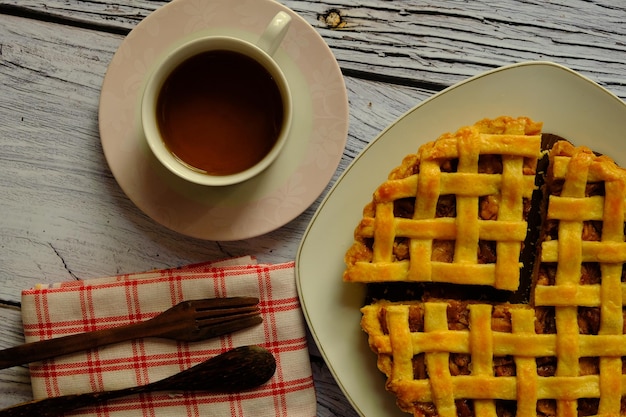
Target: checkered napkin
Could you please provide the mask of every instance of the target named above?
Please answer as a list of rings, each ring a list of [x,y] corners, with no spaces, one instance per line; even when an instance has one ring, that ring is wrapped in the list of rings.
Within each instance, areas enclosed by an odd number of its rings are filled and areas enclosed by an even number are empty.
[[[31,364],[30,369],[34,398],[40,398],[91,391],[109,390],[145,384],[162,379],[235,347],[247,345],[260,345],[271,351],[276,358],[277,370],[271,380],[259,388],[236,394],[215,394],[200,392],[157,392],[112,400],[105,404],[79,410],[67,415],[120,417],[141,416],[286,416],[316,416],[316,402],[302,314],[296,292],[293,262],[273,265],[257,264],[253,258],[239,258],[222,262],[199,264],[185,267],[45,286],[25,290],[22,295],[22,310],[25,338],[29,342],[100,329],[146,320],[184,300],[214,297],[249,296],[259,297],[263,324],[207,341],[188,343],[152,338],[129,341]]]

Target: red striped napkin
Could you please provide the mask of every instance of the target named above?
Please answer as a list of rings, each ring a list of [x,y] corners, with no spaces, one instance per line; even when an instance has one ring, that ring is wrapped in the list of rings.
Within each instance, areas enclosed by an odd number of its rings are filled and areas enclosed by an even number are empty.
[[[43,286],[22,291],[22,311],[25,337],[28,342],[116,326],[148,319],[181,301],[208,297],[251,296],[260,298],[259,306],[264,320],[260,325],[219,338],[201,342],[185,343],[153,338],[131,341],[31,364],[30,369],[33,392],[35,399],[89,391],[109,390],[149,383],[179,372],[220,353],[235,347],[254,344],[265,347],[274,354],[277,364],[276,373],[268,383],[254,390],[233,394],[163,392],[138,395],[110,401],[104,405],[79,410],[67,415],[120,417],[141,416],[290,416],[316,416],[316,402],[305,332],[305,326],[296,292],[293,262],[273,265],[255,263],[253,258],[238,258],[222,262],[199,264],[185,267]]]

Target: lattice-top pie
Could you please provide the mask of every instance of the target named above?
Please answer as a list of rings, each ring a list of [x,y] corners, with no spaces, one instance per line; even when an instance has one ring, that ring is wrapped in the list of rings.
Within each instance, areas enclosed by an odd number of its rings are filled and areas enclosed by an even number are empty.
[[[625,244],[626,172],[607,157],[595,155],[591,150],[558,140],[550,149],[545,176],[539,172],[540,193],[530,199],[529,184],[541,153],[536,140],[539,125],[529,120],[503,117],[492,121],[483,121],[454,135],[443,135],[444,140],[502,140],[501,136],[483,136],[484,126],[502,126],[497,132],[507,132],[511,125],[517,130],[512,142],[533,143],[535,156],[519,151],[514,157],[504,152],[488,157],[493,160],[503,159],[501,178],[517,177],[515,198],[509,196],[505,180],[485,180],[473,171],[464,187],[455,188],[456,216],[450,216],[451,229],[448,262],[456,265],[463,279],[451,279],[437,267],[433,248],[427,261],[430,272],[428,283],[391,289],[397,282],[379,283],[362,309],[362,328],[367,332],[370,347],[378,356],[378,368],[387,376],[386,389],[395,394],[399,408],[416,416],[626,416],[626,321]],[[396,188],[399,179],[425,175],[424,167],[430,167],[429,152],[421,150],[392,174],[389,180],[379,188],[356,231],[355,245],[347,252],[346,280],[370,283],[379,280],[398,281],[398,270],[403,274],[399,280],[414,280],[410,271],[422,244],[425,230],[440,219],[437,215],[415,227],[410,238],[395,232],[391,247],[408,246],[404,256],[395,255],[403,251],[391,249],[392,257],[377,256],[378,238],[389,244],[391,238],[377,228],[401,230],[405,219],[415,220],[420,209],[390,217],[384,208],[379,212],[380,189]],[[458,260],[458,248],[465,244],[467,253],[480,247],[475,236],[504,221],[510,229],[510,237],[500,233],[495,240],[494,270],[506,273],[486,283],[482,274],[473,275],[478,264],[475,258]],[[450,169],[432,168],[440,173],[426,196],[418,190],[412,198],[417,206],[441,193],[443,172],[463,173],[461,159],[481,160],[481,156],[463,156],[462,150]],[[529,245],[528,235],[539,241],[526,278],[519,279],[520,250],[514,258],[508,245]],[[496,219],[487,220],[480,216],[481,186],[490,181],[500,190],[491,194],[498,202]],[[535,209],[542,221],[529,220],[529,231],[540,229],[539,235],[514,233]],[[517,282],[530,287],[530,299],[522,303],[515,296]],[[473,218],[468,218],[461,201],[474,193]],[[515,268],[498,269],[497,264],[502,253]],[[458,223],[467,222],[480,225],[477,232]],[[472,240],[461,235],[460,229],[473,235]],[[438,140],[422,148],[436,149]],[[505,166],[512,159],[518,159],[513,168]],[[501,282],[505,291],[492,290]],[[382,299],[393,293],[394,300]],[[411,241],[418,234],[418,244]]]
[[[519,287],[520,254],[527,230],[526,218],[535,186],[535,172],[541,145],[540,124],[525,118],[485,120],[451,134],[445,134],[435,141],[422,146],[417,153],[407,156],[403,162],[375,192],[371,203],[365,207],[363,218],[355,233],[355,243],[346,256],[348,266],[343,279],[353,282],[382,282],[397,281],[440,282],[489,285],[499,289],[514,290]]]

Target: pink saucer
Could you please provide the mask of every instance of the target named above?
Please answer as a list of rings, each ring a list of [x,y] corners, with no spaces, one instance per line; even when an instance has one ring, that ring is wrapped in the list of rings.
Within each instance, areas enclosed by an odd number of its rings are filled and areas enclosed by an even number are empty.
[[[334,56],[320,35],[306,21],[289,9],[271,0],[214,0],[210,2],[187,0],[174,0],[151,14],[135,27],[122,43],[111,61],[103,83],[100,101],[99,122],[102,145],[109,167],[123,191],[140,209],[157,222],[182,234],[208,240],[238,240],[258,236],[279,228],[299,215],[314,202],[330,181],[339,163],[347,139],[348,119],[348,100],[343,77]],[[223,187],[208,187],[187,183],[172,174],[160,165],[150,151],[143,135],[139,113],[141,93],[149,70],[160,54],[188,38],[192,33],[221,34],[239,36],[252,41],[256,40],[272,17],[282,9],[294,18],[288,33],[275,57],[287,77],[294,96],[294,121],[289,140],[278,159],[258,177],[238,185]]]

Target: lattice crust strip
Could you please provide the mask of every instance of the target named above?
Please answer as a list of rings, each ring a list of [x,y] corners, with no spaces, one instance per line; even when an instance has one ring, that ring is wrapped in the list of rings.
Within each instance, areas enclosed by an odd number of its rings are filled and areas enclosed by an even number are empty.
[[[626,204],[626,172],[617,166],[608,158],[595,156],[589,149],[581,147],[575,148],[567,142],[558,142],[553,151],[551,159],[552,181],[562,183],[562,192],[549,196],[546,220],[558,223],[558,235],[543,242],[541,246],[541,263],[554,265],[555,282],[551,285],[538,285],[535,290],[534,304],[541,306],[545,305],[602,307],[602,332],[622,333],[622,306],[625,300],[626,284],[622,282],[623,265],[626,261],[626,244],[624,240],[624,227]],[[582,277],[583,264],[598,263],[600,276],[589,284]],[[601,224],[601,233],[592,234],[586,231],[591,223]],[[595,188],[597,195],[589,195]]]
[[[468,323],[459,330],[449,330],[458,324],[457,319],[449,316],[449,304],[445,302],[427,302],[397,303],[379,302],[363,308],[362,327],[368,333],[370,346],[378,355],[378,366],[387,376],[387,389],[396,394],[400,408],[417,416],[436,415],[443,417],[456,417],[458,400],[472,401],[475,416],[497,416],[497,401],[516,401],[516,416],[539,416],[538,407],[541,402],[552,404],[556,416],[577,416],[578,399],[598,402],[598,416],[620,416],[620,400],[626,393],[625,378],[622,374],[622,356],[626,356],[626,336],[622,334],[590,335],[579,334],[576,322],[576,309],[564,308],[568,330],[557,334],[536,334],[534,309],[527,305],[510,305],[468,304]],[[496,376],[494,360],[503,357],[512,357],[515,370],[511,376]],[[557,365],[556,375],[539,376],[537,359],[555,357]],[[580,375],[578,363],[585,358],[600,358],[597,374]],[[471,359],[466,374],[455,374],[458,370],[453,366],[451,355],[466,355]],[[495,331],[492,323],[502,319],[502,309],[510,315],[509,331]],[[416,380],[415,360],[422,355],[426,378]],[[416,309],[423,322],[419,329],[413,329]],[[437,409],[433,413],[425,413],[432,405]],[[494,314],[494,308],[499,310],[499,314]]]
[[[365,208],[363,218],[355,232],[355,243],[346,256],[347,269],[343,280],[354,282],[428,281],[464,284],[490,285],[502,289],[515,290],[519,286],[520,252],[528,228],[524,214],[524,201],[531,198],[535,185],[535,171],[541,143],[540,126],[526,118],[514,119],[504,117],[494,120],[485,120],[438,139],[421,147],[416,155],[410,155],[375,192],[372,203]],[[495,262],[483,263],[478,259],[479,241],[495,242],[497,256]],[[479,172],[479,162],[483,156],[496,157],[501,161],[502,169],[495,172]],[[453,196],[456,217],[440,217],[437,213],[439,200]],[[479,212],[480,201],[487,197],[498,204],[497,212],[489,219],[482,218]],[[437,242],[451,242],[452,260],[440,260],[437,255]],[[413,209],[409,216],[396,216],[397,203],[409,201]],[[406,246],[405,255],[401,257],[397,254],[399,245]]]

